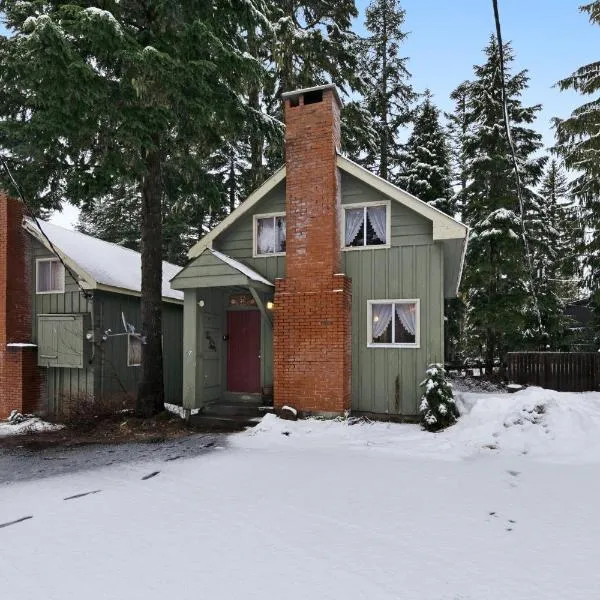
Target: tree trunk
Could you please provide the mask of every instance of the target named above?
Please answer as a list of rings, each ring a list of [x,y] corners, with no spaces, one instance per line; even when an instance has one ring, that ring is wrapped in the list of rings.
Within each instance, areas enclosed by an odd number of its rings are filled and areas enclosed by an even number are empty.
[[[152,150],[147,150],[145,156],[146,172],[142,186],[141,243],[141,265],[142,269],[141,292],[141,311],[142,333],[145,337],[145,342],[142,346],[142,355],[141,378],[138,389],[137,408],[143,415],[148,416],[164,410],[164,397],[162,345],[162,241],[161,204],[162,197],[161,182],[161,165],[160,152],[157,144]]]

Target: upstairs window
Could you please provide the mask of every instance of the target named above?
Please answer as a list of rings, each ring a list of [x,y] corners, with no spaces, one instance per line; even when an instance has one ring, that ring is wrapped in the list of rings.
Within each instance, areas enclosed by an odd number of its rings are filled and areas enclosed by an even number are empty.
[[[368,300],[368,313],[367,317],[368,329],[368,347],[411,347],[418,348],[420,343],[420,300],[403,300]]]
[[[389,203],[374,204],[359,206],[350,206],[344,207],[343,240],[343,248],[354,248],[384,246],[389,244],[390,231],[389,210]]]
[[[286,220],[284,212],[279,214],[259,215],[254,216],[254,244],[255,256],[284,255],[286,250]]]
[[[36,294],[60,293],[64,293],[65,289],[65,276],[64,267],[58,258],[51,258],[47,259],[38,259],[36,262]]]

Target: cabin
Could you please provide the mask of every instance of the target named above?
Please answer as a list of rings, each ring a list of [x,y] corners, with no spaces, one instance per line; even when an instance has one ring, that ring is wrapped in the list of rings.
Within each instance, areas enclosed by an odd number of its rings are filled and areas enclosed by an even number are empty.
[[[468,238],[468,227],[354,163],[340,153],[340,100],[334,85],[326,85],[284,94],[286,164],[189,251],[189,262],[170,283],[184,294],[183,380],[183,407],[189,411],[237,398],[273,398],[275,407],[291,406],[303,414],[339,415],[348,412],[413,418],[418,413],[419,389],[427,365],[444,359],[444,299],[456,297]]]
[[[74,410],[76,404],[95,402],[114,408],[130,406],[134,403],[140,376],[142,333],[140,318],[141,258],[138,252],[42,221],[26,218],[20,202],[0,194],[0,377],[0,419],[14,411],[59,416]],[[169,281],[181,268],[165,262],[163,266],[163,353],[166,402],[181,403],[182,388],[183,294],[170,288]]]

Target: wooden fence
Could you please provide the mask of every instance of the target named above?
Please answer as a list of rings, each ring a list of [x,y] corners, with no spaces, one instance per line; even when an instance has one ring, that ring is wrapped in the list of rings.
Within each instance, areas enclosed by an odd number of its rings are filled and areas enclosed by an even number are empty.
[[[520,384],[538,386],[559,391],[572,391],[576,392],[591,391],[598,391],[600,387],[600,353],[586,352],[512,352],[507,354],[507,374],[509,381]]]

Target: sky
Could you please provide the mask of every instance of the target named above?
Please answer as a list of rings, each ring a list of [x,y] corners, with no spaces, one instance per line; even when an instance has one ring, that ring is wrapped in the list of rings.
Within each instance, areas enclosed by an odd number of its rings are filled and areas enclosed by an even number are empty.
[[[565,117],[583,101],[581,96],[572,92],[561,92],[554,86],[558,80],[570,74],[581,65],[600,59],[600,27],[589,24],[587,16],[577,10],[584,0],[498,0],[504,40],[512,42],[515,55],[514,70],[528,69],[531,78],[530,87],[524,95],[524,102],[529,105],[542,103],[543,107],[535,127],[543,136],[544,143],[548,148],[553,144],[552,117]],[[403,47],[403,55],[409,57],[408,67],[413,76],[412,81],[417,91],[431,90],[437,105],[446,112],[453,108],[448,94],[461,82],[472,77],[472,66],[484,62],[483,50],[495,28],[491,0],[401,0],[406,13],[405,29],[409,35]],[[360,15],[355,24],[356,30],[363,33],[364,11],[370,0],[356,0]],[[57,220],[58,224],[69,225],[75,217],[73,211],[69,211]]]
[[[573,109],[582,103],[582,97],[572,92],[561,92],[554,86],[558,80],[569,75],[580,66],[600,59],[600,27],[589,24],[587,15],[577,10],[584,0],[498,0],[504,42],[511,40],[515,56],[513,72],[527,68],[531,78],[529,90],[524,94],[524,102],[529,105],[542,104],[543,108],[535,127],[544,137],[544,145],[553,145],[552,117],[567,117]],[[431,90],[438,106],[447,112],[453,108],[448,94],[461,82],[473,76],[473,65],[485,62],[483,51],[495,29],[492,0],[400,0],[406,12],[405,29],[409,34],[403,47],[403,55],[409,57],[408,69],[413,74],[412,81],[417,91]],[[356,4],[361,13],[357,21],[357,30],[363,31],[364,12],[370,0],[357,0]]]

